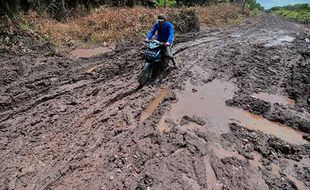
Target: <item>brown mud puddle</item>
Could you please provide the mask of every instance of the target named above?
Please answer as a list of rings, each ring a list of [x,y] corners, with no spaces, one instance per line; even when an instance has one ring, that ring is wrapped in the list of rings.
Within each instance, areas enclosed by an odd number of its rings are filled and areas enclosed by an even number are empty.
[[[91,48],[89,49],[83,48],[74,50],[69,53],[69,57],[74,59],[83,58],[88,58],[97,55],[112,52],[116,48],[114,47],[99,47],[95,48]]]
[[[165,97],[169,95],[170,91],[169,88],[163,88],[165,89],[161,89],[159,94],[155,99],[151,101],[143,112],[140,117],[140,124],[142,124],[148,117],[152,115],[153,112],[157,109],[160,104],[164,99]],[[162,128],[161,131],[162,132],[165,128]]]
[[[225,101],[230,98],[232,98],[236,89],[235,88],[234,84],[225,81],[216,80],[206,85],[197,87],[187,82],[185,90],[178,95],[179,100],[172,108],[162,119],[170,118],[177,122],[185,115],[191,116],[195,115],[199,117],[206,118],[208,122],[208,130],[218,135],[229,132],[228,124],[232,122],[237,122],[245,127],[252,129],[259,130],[267,134],[275,136],[293,144],[307,144],[308,142],[302,138],[303,133],[281,124],[270,121],[262,117],[240,109],[226,106]],[[161,125],[163,125],[163,121],[160,121]]]
[[[223,188],[223,184],[220,183],[217,178],[214,170],[211,164],[211,162],[209,156],[205,156],[204,158],[204,162],[206,170],[207,178],[208,189],[217,190],[222,190]]]
[[[302,138],[303,134],[304,133],[295,130],[287,126],[280,124],[281,123],[272,122],[258,115],[250,113],[251,112],[245,112],[247,116],[246,118],[245,116],[243,122],[241,119],[241,124],[245,122],[244,121],[248,123],[245,127],[252,129],[259,130],[267,134],[273,135],[286,141],[293,144],[306,144],[310,143]]]
[[[85,72],[87,73],[91,73],[95,71],[99,66],[100,65],[95,65],[97,66],[94,66],[87,68]]]

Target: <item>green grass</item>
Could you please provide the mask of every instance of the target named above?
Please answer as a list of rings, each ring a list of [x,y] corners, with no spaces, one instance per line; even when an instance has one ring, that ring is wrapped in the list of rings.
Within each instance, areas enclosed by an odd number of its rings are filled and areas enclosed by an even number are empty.
[[[27,23],[20,23],[19,25],[22,30],[29,30],[33,29],[33,26],[31,24]]]
[[[287,18],[292,19],[299,21],[310,21],[310,8],[309,4],[297,4],[295,5],[291,5],[283,7],[276,7],[271,9],[272,12],[276,14]]]
[[[310,21],[310,12],[306,10],[295,11],[287,10],[278,10],[273,12],[281,16],[283,16],[290,19],[294,19],[298,21]]]
[[[166,6],[170,7],[175,5],[176,3],[176,1],[175,0],[158,0],[156,1],[159,6],[162,7],[165,5],[165,1],[166,1]]]

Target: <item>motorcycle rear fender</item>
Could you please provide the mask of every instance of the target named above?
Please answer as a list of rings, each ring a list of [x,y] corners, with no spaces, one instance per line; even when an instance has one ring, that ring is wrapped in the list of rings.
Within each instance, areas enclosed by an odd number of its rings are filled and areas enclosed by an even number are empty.
[[[143,70],[147,70],[151,65],[151,63],[149,62],[145,62],[143,68]]]

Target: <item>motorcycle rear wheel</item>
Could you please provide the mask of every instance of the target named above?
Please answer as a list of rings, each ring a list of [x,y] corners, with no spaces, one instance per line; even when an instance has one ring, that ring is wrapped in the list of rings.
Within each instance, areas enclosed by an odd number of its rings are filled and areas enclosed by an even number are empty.
[[[138,76],[138,80],[141,87],[142,86],[146,85],[148,81],[152,78],[153,71],[151,67],[149,67],[147,68],[142,70],[141,74]]]

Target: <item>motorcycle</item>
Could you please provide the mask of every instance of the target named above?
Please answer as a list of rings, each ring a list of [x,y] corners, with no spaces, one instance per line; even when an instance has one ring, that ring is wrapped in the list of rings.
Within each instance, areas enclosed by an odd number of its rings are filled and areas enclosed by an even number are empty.
[[[143,86],[153,78],[160,69],[162,69],[165,64],[167,59],[165,58],[164,47],[164,43],[160,42],[156,40],[154,40],[146,42],[147,49],[144,53],[144,62],[141,74],[139,75],[138,80],[140,84],[140,86]]]

